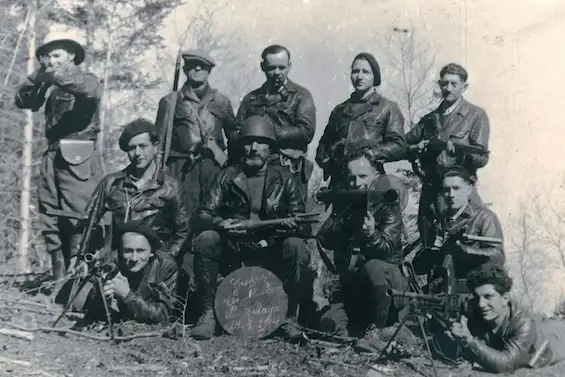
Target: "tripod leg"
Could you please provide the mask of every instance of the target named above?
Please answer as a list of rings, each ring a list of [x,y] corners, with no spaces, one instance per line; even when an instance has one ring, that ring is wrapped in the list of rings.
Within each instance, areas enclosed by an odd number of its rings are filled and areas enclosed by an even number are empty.
[[[55,327],[61,318],[64,316],[71,306],[76,298],[83,288],[88,282],[89,278],[87,276],[80,284],[79,286],[73,294],[73,295],[69,300],[66,305],[64,309],[54,322],[52,326],[53,327]]]
[[[433,360],[433,355],[429,346],[427,336],[424,327],[423,319],[419,315],[418,317],[417,316],[418,320],[419,327],[421,331],[429,357],[434,374],[435,377],[437,377],[437,371],[435,367],[435,364]]]
[[[106,315],[109,328],[110,335],[111,341],[115,341],[114,331],[111,316],[106,298],[104,295],[104,290],[102,281],[100,277],[97,277],[97,280],[98,286],[102,296],[102,299]]]
[[[407,321],[410,315],[406,315],[401,321],[390,339],[387,343],[384,348],[379,355],[377,359],[377,361],[381,359],[387,352],[387,350],[390,345],[396,338],[396,337],[404,325]]]

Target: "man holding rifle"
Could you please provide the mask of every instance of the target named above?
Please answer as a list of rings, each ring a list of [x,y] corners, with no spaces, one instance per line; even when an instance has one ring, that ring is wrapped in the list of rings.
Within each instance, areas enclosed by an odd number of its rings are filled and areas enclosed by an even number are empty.
[[[398,202],[388,203],[383,196],[376,202],[350,209],[351,214],[332,214],[332,221],[325,223],[318,233],[321,246],[334,250],[335,266],[340,279],[342,302],[332,303],[329,311],[323,315],[320,324],[321,330],[347,335],[349,330],[364,331],[368,325],[378,328],[377,332],[395,322],[391,299],[387,294],[387,290],[391,288],[402,290],[407,285],[400,266],[403,260],[403,254],[401,238],[402,232],[402,212]],[[345,162],[350,189],[365,190],[374,189],[371,185],[379,175],[379,163],[365,154],[367,150],[361,149],[349,155]],[[366,349],[374,335],[372,331],[367,331],[367,338],[356,346]],[[360,328],[354,329],[357,324]]]
[[[452,270],[456,279],[465,279],[469,271],[474,269],[485,263],[490,262],[502,265],[506,262],[503,245],[503,233],[501,225],[495,213],[471,200],[473,189],[473,182],[471,176],[463,167],[452,167],[444,173],[442,181],[442,194],[447,205],[446,210],[439,215],[436,241],[433,243],[437,246],[428,248],[414,258],[413,264],[416,271],[424,272],[438,269],[448,255],[452,258]],[[435,274],[440,280],[430,282],[429,290],[432,292],[436,290],[433,285],[447,283]]]
[[[288,320],[283,326],[283,332],[288,338],[295,339],[300,336],[296,323],[297,306],[299,297],[300,265],[306,257],[306,242],[299,237],[310,236],[310,218],[299,216],[305,212],[304,199],[293,176],[285,167],[267,164],[277,140],[274,126],[266,117],[252,116],[245,120],[238,137],[238,148],[244,153],[240,164],[227,166],[215,178],[198,212],[197,224],[201,232],[194,241],[196,286],[202,302],[202,313],[198,322],[191,332],[195,339],[211,339],[216,327],[213,304],[218,274],[225,275],[243,265],[258,265],[275,273],[283,283],[289,300],[288,311]]]
[[[434,211],[441,212],[445,209],[445,204],[440,194],[442,170],[454,165],[462,166],[469,171],[472,181],[472,192],[471,201],[475,204],[483,204],[475,187],[477,180],[477,170],[485,166],[489,161],[488,148],[490,132],[490,122],[485,110],[466,101],[463,96],[468,86],[468,73],[463,67],[457,64],[451,63],[441,68],[439,84],[443,100],[437,109],[424,116],[406,135],[406,141],[409,147],[408,159],[414,162],[415,171],[423,178],[423,185],[420,200],[418,219],[418,227],[424,247],[428,247],[433,244],[435,237],[431,234]]]
[[[102,161],[96,149],[96,142],[99,129],[97,116],[101,95],[99,80],[94,74],[83,71],[78,67],[85,59],[85,49],[76,39],[76,33],[53,30],[47,34],[43,43],[36,49],[36,56],[41,65],[20,88],[15,98],[15,103],[18,108],[31,110],[37,112],[45,103],[47,150],[43,156],[38,193],[40,218],[47,251],[51,258],[54,279],[59,280],[65,276],[66,268],[70,265],[72,245],[80,235],[77,229],[76,219],[65,218],[49,212],[62,210],[77,214],[82,214],[90,196],[103,175]],[[51,91],[46,100],[47,90]]]

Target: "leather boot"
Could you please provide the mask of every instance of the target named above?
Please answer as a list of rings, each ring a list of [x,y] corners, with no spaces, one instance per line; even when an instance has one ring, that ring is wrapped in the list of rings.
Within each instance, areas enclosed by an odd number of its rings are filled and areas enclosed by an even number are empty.
[[[216,321],[214,311],[214,298],[216,285],[216,281],[218,274],[218,263],[210,259],[198,255],[195,259],[195,277],[197,289],[202,301],[202,312],[196,326],[191,330],[191,335],[194,339],[201,340],[207,340],[213,337],[216,327]]]

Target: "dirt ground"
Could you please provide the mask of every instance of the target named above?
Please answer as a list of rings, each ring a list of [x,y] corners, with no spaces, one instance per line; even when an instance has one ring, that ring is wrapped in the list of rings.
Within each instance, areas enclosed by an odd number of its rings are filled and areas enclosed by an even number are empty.
[[[300,345],[287,343],[277,339],[246,341],[229,336],[221,336],[208,341],[197,342],[183,335],[183,325],[179,324],[165,335],[122,341],[117,344],[102,340],[92,340],[73,334],[60,334],[38,330],[38,327],[49,327],[62,309],[42,294],[31,295],[13,287],[0,286],[0,376],[89,377],[124,376],[323,376],[366,376],[370,367],[376,363],[377,355],[358,355],[350,345],[334,344],[318,340],[310,340]],[[409,357],[394,362],[390,361],[379,364],[380,376],[434,376],[427,359],[423,357]],[[544,322],[545,332],[549,335],[559,354],[565,353],[565,324],[557,319]],[[436,361],[438,377],[465,376],[482,376],[486,374],[475,371],[467,364],[454,370]],[[517,372],[516,376],[530,377],[565,376],[565,363],[539,370],[524,370]],[[150,332],[163,332],[163,328],[147,327],[130,323],[118,325],[118,335],[122,336]],[[36,331],[26,333],[34,339],[23,339],[4,334],[7,329],[14,330],[14,326]],[[70,316],[64,318],[56,327],[69,329],[81,316]],[[105,332],[97,333],[95,329],[90,329],[87,333],[95,336],[106,337]]]

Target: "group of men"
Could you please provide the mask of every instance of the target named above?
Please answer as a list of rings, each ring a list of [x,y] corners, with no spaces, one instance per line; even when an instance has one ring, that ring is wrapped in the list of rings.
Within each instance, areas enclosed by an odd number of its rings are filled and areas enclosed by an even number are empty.
[[[210,339],[217,329],[213,305],[218,278],[244,265],[259,265],[274,272],[284,284],[289,301],[288,317],[280,330],[292,340],[301,336],[296,318],[302,295],[302,277],[310,261],[305,239],[312,236],[311,225],[291,219],[307,211],[308,182],[314,164],[305,158],[316,128],[316,108],[310,91],[288,79],[292,59],[288,49],[279,45],[268,46],[261,55],[261,68],[267,78],[264,85],[245,96],[236,115],[229,99],[208,84],[208,77],[216,62],[203,51],[193,50],[182,53],[186,81],[178,93],[161,98],[156,124],[139,118],[125,126],[118,143],[131,162],[125,169],[103,176],[96,142],[98,133],[97,113],[102,92],[98,77],[77,67],[85,59],[85,48],[68,35],[49,34],[35,54],[41,65],[16,94],[16,106],[37,111],[45,104],[47,149],[43,158],[39,191],[39,204],[44,236],[55,279],[64,279],[67,269],[74,266],[85,222],[62,216],[61,211],[89,214],[98,223],[107,213],[111,213],[111,250],[116,250],[117,272],[92,299],[102,295],[115,302],[121,316],[147,322],[161,322],[170,318],[177,293],[185,298],[192,284],[200,299],[199,318],[191,333],[195,339]],[[487,165],[490,124],[484,110],[464,100],[468,72],[458,64],[449,64],[440,71],[441,105],[404,133],[404,119],[397,105],[375,91],[381,82],[380,68],[374,57],[366,52],[354,57],[350,77],[355,90],[350,99],[334,108],[318,147],[316,161],[334,188],[366,190],[384,171],[383,163],[409,159],[423,178],[418,224],[424,251],[413,260],[414,269],[429,276],[428,292],[438,293],[432,282],[446,255],[452,255],[455,275],[473,296],[476,318],[463,316],[447,330],[450,340],[464,346],[473,359],[492,371],[511,371],[526,364],[539,345],[534,322],[509,300],[511,281],[503,267],[505,261],[501,226],[494,212],[482,206],[476,190],[477,170]],[[339,276],[341,296],[321,317],[320,324],[332,323],[333,330],[346,335],[356,323],[365,331],[387,328],[396,322],[400,308],[387,293],[390,289],[407,290],[409,285],[404,269],[402,209],[398,203],[374,202],[355,213],[335,201],[331,215],[316,236],[321,247],[334,250],[334,263]],[[279,226],[250,230],[258,221],[284,218]],[[173,114],[172,124],[166,124],[167,114]]]

